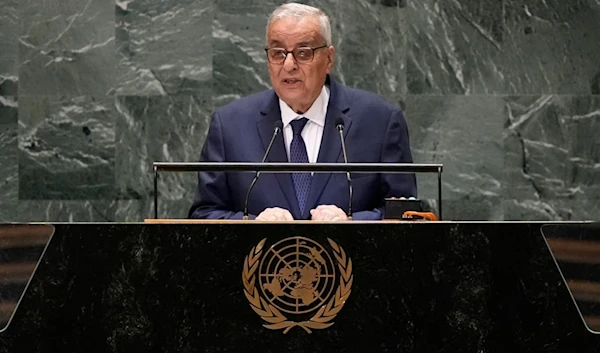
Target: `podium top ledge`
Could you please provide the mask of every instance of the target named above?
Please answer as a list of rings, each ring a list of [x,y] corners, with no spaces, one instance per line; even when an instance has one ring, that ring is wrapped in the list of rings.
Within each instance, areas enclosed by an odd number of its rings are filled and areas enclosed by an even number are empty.
[[[283,223],[304,224],[346,224],[369,223],[414,223],[414,221],[392,220],[355,221],[350,220],[348,221],[320,221],[304,220],[282,221],[267,221],[245,220],[231,220],[215,219],[217,220],[209,219],[145,219],[143,223],[154,224],[279,224]]]
[[[304,220],[282,221],[267,221],[245,220],[209,219],[145,219],[143,223],[152,224],[378,224],[385,223],[408,224],[467,224],[471,223],[480,224],[511,224],[518,223],[537,224],[541,225],[546,224],[589,224],[593,223],[600,224],[598,221],[542,221],[522,220],[500,221],[466,221],[462,220],[458,221],[445,220],[439,221],[407,220],[390,219],[378,220],[359,220],[337,221],[322,221]]]

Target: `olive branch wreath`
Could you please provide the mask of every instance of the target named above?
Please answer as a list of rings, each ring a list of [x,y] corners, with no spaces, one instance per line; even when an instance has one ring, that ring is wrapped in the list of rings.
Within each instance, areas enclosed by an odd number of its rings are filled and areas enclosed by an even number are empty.
[[[256,246],[252,248],[249,254],[244,261],[242,276],[242,280],[244,285],[244,293],[248,300],[252,309],[268,324],[263,324],[264,327],[274,330],[284,329],[283,333],[285,334],[291,329],[296,326],[303,328],[308,334],[312,333],[311,329],[324,329],[334,325],[332,321],[342,308],[351,293],[351,288],[353,280],[351,259],[347,257],[344,250],[336,243],[332,240],[328,238],[329,243],[334,251],[334,255],[337,261],[340,272],[340,283],[333,297],[327,304],[322,306],[313,317],[306,321],[297,322],[288,320],[277,308],[270,304],[263,298],[259,294],[259,292],[255,285],[256,278],[255,274],[258,268],[260,259],[266,239],[265,237]]]

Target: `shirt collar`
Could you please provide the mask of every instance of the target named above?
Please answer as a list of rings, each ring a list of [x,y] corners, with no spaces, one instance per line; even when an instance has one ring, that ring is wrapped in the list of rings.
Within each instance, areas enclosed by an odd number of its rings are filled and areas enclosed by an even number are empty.
[[[300,116],[304,117],[317,124],[322,127],[324,127],[326,114],[330,95],[329,87],[324,85],[319,95],[308,111],[303,114],[299,114],[292,110],[283,100],[279,99],[280,108],[282,121],[284,128],[293,120]]]

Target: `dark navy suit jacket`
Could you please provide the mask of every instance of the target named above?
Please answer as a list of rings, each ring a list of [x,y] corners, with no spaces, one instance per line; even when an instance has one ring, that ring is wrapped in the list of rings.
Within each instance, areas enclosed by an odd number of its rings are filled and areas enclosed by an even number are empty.
[[[330,89],[330,98],[317,163],[343,163],[339,133],[335,126],[336,118],[342,117],[345,124],[344,134],[347,147],[348,162],[390,162],[407,163],[412,162],[407,126],[401,110],[375,94],[343,86],[328,77],[326,82]],[[260,162],[272,136],[275,122],[281,119],[278,97],[272,89],[240,99],[216,110],[212,117],[208,134],[201,153],[201,161],[228,162]],[[310,219],[310,209],[323,204],[334,204],[347,212],[349,196],[345,173],[314,173],[305,212],[301,214],[296,197],[291,174],[273,173],[262,173],[249,198],[249,212],[253,218],[268,207],[281,207],[289,210],[295,219]],[[254,173],[201,172],[194,201],[189,213],[189,218],[228,219],[242,219],[246,194]],[[359,220],[382,219],[384,197],[417,196],[415,174],[352,174],[353,192],[353,218]],[[275,140],[267,162],[288,162],[287,155],[282,132]]]

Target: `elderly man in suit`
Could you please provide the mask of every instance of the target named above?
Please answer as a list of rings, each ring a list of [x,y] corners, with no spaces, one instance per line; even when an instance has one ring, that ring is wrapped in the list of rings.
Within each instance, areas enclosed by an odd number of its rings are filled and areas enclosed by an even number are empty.
[[[348,158],[349,162],[389,162],[412,163],[407,126],[401,110],[376,94],[342,86],[329,75],[334,65],[335,50],[332,44],[329,19],[321,10],[305,5],[290,3],[278,7],[270,16],[267,24],[266,47],[269,74],[273,89],[242,98],[216,110],[212,117],[208,134],[200,156],[202,161],[257,162],[261,161],[277,124],[284,127],[282,133],[277,136],[268,157],[267,162],[299,162],[322,163],[343,162],[340,137],[336,127],[336,120],[343,119]],[[249,199],[249,214],[257,220],[346,220],[349,196],[344,174],[304,173],[278,174],[262,173]],[[194,202],[189,212],[189,218],[224,219],[242,219],[245,197],[253,175],[248,173],[201,172]],[[416,182],[414,174],[353,174],[353,219],[362,220],[382,219],[384,197],[405,197],[416,196]]]

